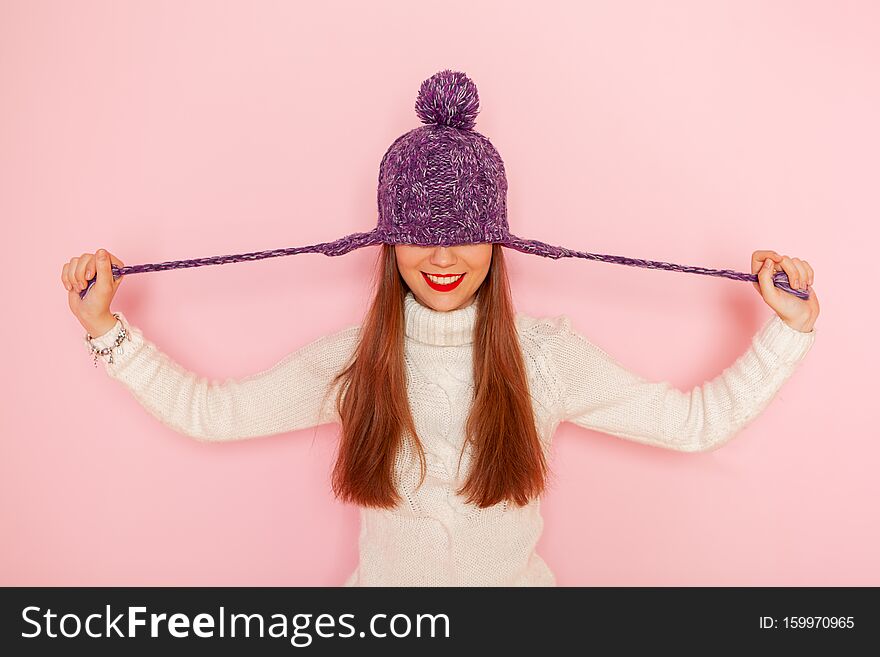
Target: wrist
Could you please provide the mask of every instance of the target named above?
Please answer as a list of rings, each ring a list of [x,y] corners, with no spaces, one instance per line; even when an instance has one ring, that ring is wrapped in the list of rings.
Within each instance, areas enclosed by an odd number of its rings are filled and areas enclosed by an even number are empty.
[[[115,326],[117,319],[114,315],[107,313],[109,314],[93,320],[86,320],[81,322],[84,328],[92,338],[95,338],[103,335],[109,331]]]
[[[813,318],[800,319],[788,320],[781,318],[784,323],[791,328],[800,332],[807,333],[812,332],[815,321]]]

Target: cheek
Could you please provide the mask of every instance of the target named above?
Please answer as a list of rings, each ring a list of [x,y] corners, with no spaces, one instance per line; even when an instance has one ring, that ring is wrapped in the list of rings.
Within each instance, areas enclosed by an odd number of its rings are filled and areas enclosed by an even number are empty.
[[[471,277],[471,284],[473,288],[479,287],[483,282],[486,278],[488,273],[488,266],[487,268],[476,270],[472,270],[473,273]]]
[[[413,269],[417,261],[417,259],[411,251],[407,249],[398,249],[395,253],[398,266],[402,271]]]
[[[415,282],[422,278],[418,267],[406,265],[401,267],[401,272],[404,279],[410,282]]]
[[[491,260],[488,260],[481,262],[477,268],[474,269],[479,272],[480,276],[484,276],[488,273],[491,264]]]

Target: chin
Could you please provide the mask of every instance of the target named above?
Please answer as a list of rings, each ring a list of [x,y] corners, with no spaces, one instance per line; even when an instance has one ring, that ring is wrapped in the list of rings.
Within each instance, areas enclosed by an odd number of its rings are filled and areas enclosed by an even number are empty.
[[[440,301],[438,305],[442,307],[442,310],[449,310],[458,309],[469,304],[471,301],[471,294],[457,294],[454,296],[444,296],[440,293],[434,293],[441,297]]]
[[[446,294],[429,289],[422,291],[421,295],[427,304],[434,310],[443,311],[449,310],[457,306],[460,302],[456,297],[452,297]]]

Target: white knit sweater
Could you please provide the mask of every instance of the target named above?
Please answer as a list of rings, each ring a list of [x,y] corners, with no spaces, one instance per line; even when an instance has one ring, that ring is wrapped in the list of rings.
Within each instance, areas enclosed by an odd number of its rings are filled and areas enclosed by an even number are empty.
[[[454,492],[463,482],[471,461],[469,448],[463,453],[459,478],[455,472],[464,437],[464,425],[472,396],[472,337],[477,305],[442,313],[420,304],[409,292],[405,301],[405,350],[410,402],[418,434],[425,448],[428,471],[423,485],[417,489],[420,462],[407,439],[396,466],[397,485],[404,502],[392,510],[361,509],[360,562],[344,586],[490,586],[499,585],[554,586],[556,577],[534,549],[544,526],[537,499],[523,508],[506,502],[484,509],[466,503]],[[714,379],[684,392],[666,382],[651,382],[628,370],[574,329],[567,315],[539,319],[517,312],[516,321],[525,360],[538,430],[548,454],[551,436],[562,421],[653,446],[687,452],[708,451],[725,443],[764,409],[809,350],[816,332],[798,332],[773,314],[753,338],[746,352]],[[271,368],[244,378],[211,381],[185,369],[164,354],[118,312],[131,337],[112,364],[100,357],[108,374],[125,385],[147,411],[174,430],[198,440],[225,441],[277,434],[340,421],[334,405],[336,388],[329,390],[330,378],[343,367],[358,341],[359,325],[350,326],[320,338],[285,356]],[[92,340],[97,347],[110,346],[120,327]]]

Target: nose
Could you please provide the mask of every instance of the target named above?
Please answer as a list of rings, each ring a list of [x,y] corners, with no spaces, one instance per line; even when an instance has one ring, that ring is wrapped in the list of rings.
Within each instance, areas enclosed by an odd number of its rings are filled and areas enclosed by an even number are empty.
[[[431,263],[439,267],[448,267],[456,262],[456,257],[453,251],[450,247],[442,246],[438,246],[433,249],[431,256]]]

